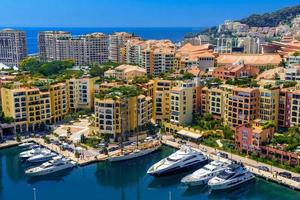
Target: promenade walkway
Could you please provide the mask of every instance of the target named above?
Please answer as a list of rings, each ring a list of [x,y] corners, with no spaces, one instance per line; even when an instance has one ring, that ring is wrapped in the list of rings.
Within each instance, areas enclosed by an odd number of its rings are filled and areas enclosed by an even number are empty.
[[[277,175],[279,172],[288,172],[292,174],[292,176],[300,177],[300,174],[299,174],[282,169],[262,163],[254,160],[237,155],[233,154],[229,154],[229,158],[238,162],[242,162],[249,171],[258,176],[277,183],[284,185],[293,189],[300,190],[300,183],[293,180],[282,177]],[[201,145],[196,144],[191,142],[187,142],[187,144],[197,151],[199,151],[206,152],[210,159],[215,160],[216,160],[218,156],[217,155],[218,152],[222,152],[228,154],[228,152],[223,151],[212,148],[207,146]],[[176,148],[180,148],[181,145],[176,141],[172,141],[174,140],[173,136],[163,136],[162,141],[163,144]],[[263,171],[258,169],[259,166],[265,166],[269,168],[270,172]]]

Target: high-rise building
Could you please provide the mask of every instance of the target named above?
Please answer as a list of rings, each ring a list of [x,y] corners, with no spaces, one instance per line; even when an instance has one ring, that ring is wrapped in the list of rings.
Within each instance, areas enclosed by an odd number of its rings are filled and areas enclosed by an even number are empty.
[[[279,103],[279,88],[269,88],[271,89],[260,88],[260,95],[259,112],[259,116],[261,120],[266,121],[274,121],[276,128],[278,124],[278,113],[279,107],[278,109]]]
[[[69,32],[59,31],[42,31],[44,32],[39,32],[38,36],[38,40],[39,56],[41,60],[46,61],[52,61],[57,59],[57,49],[58,45],[57,44],[57,40],[60,38],[71,38],[71,34]]]
[[[58,31],[52,32],[46,31],[48,32],[39,32],[39,55],[41,59],[46,61],[73,59],[77,65],[84,65],[94,63],[104,63],[108,61],[108,36],[102,33],[95,33],[84,35],[77,37],[72,37],[68,32],[64,32]]]
[[[117,32],[109,36],[109,60],[116,63],[122,63],[122,56],[121,51],[123,47],[124,47],[126,42],[130,39],[134,37],[132,34],[124,32]]]
[[[156,76],[163,72],[166,72],[173,69],[175,64],[175,46],[171,41],[167,40],[148,40],[146,44],[146,48],[142,50],[142,67],[143,67],[147,70],[147,74]]]
[[[25,58],[27,56],[27,52],[26,41],[25,32],[23,31],[8,29],[4,29],[0,31],[0,63],[2,63],[6,65],[11,67],[18,66],[21,60]]]

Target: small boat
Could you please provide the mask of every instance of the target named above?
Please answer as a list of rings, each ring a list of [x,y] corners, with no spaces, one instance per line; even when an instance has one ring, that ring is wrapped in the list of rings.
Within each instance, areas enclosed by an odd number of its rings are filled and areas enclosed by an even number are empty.
[[[34,163],[44,162],[48,161],[54,157],[58,155],[57,154],[52,152],[48,150],[46,151],[44,151],[39,154],[33,156],[27,159],[27,162]]]
[[[56,156],[51,160],[40,165],[41,166],[31,168],[25,171],[26,174],[30,176],[40,176],[50,174],[64,170],[72,168],[77,164],[74,162],[61,157],[62,156]]]
[[[22,143],[18,145],[18,147],[23,148],[28,148],[36,143],[30,142],[24,142],[26,143]]]
[[[28,159],[28,158],[33,156],[36,155],[40,154],[41,153],[47,149],[40,148],[36,148],[34,149],[28,150],[20,153],[19,156],[21,159]]]
[[[188,186],[198,186],[202,185],[207,184],[210,179],[214,177],[219,173],[227,169],[227,167],[230,163],[225,162],[221,161],[219,159],[214,161],[213,161],[189,175],[186,176],[180,181],[184,184]]]
[[[163,159],[150,167],[147,172],[149,175],[156,176],[165,176],[174,174],[187,171],[202,166],[208,162],[208,157],[201,152],[198,152],[186,146],[183,146],[183,147],[168,157]]]
[[[108,159],[110,162],[114,162],[128,160],[140,157],[146,155],[147,155],[157,150],[162,146],[160,145],[156,145],[156,146],[149,148],[141,150],[139,149],[134,150],[136,151],[130,152],[124,152],[124,153],[117,156],[111,157]]]
[[[255,178],[255,176],[241,165],[237,164],[232,164],[228,166],[227,169],[221,172],[216,176],[213,178],[209,180],[208,184],[211,188],[213,190],[219,190],[231,188],[238,185],[251,180]]]

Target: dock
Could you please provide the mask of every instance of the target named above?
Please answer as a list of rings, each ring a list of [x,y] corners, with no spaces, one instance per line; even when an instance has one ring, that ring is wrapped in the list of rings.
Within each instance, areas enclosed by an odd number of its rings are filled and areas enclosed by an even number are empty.
[[[300,182],[297,182],[291,179],[285,178],[278,175],[278,172],[283,172],[287,170],[285,170],[272,166],[252,160],[251,159],[232,154],[230,157],[230,160],[233,160],[238,162],[242,162],[248,170],[258,177],[264,178],[265,179],[282,185],[290,188],[294,190],[300,191]],[[218,158],[217,153],[220,152],[228,154],[228,152],[217,150],[213,148],[206,146],[202,145],[198,145],[194,143],[188,142],[188,145],[192,147],[195,151],[204,152],[206,153],[211,160],[215,160]],[[180,144],[174,141],[171,141],[167,138],[163,138],[162,143],[168,146],[175,148],[180,148]],[[258,166],[265,166],[272,170],[269,171],[269,172],[258,169]],[[288,172],[292,174],[292,176],[300,177],[300,174],[295,173],[288,171],[286,172]],[[223,159],[225,158],[220,158]]]

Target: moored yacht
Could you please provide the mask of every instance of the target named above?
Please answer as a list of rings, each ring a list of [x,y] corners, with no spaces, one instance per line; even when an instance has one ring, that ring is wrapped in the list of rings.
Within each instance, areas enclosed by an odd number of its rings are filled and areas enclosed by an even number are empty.
[[[251,180],[254,179],[254,175],[242,166],[238,164],[230,164],[227,169],[221,172],[215,177],[209,180],[208,185],[214,190],[220,190],[230,188],[238,185]]]
[[[21,159],[27,159],[35,155],[41,154],[42,152],[46,150],[47,149],[40,148],[36,148],[34,149],[28,150],[20,153],[19,156]]]
[[[61,157],[62,156],[58,156],[56,157],[55,157],[51,160],[47,162],[46,162],[41,165],[37,167],[31,168],[25,171],[26,174],[30,176],[40,176],[49,174],[57,172],[74,167],[76,163],[72,161],[70,161],[66,159]]]
[[[214,161],[213,161],[189,175],[185,176],[181,181],[183,183],[189,186],[197,186],[205,184],[207,184],[210,179],[214,177],[219,173],[227,169],[227,167],[230,163],[225,162],[221,161],[219,159]]]
[[[148,169],[147,173],[154,176],[162,176],[171,175],[180,172],[188,171],[188,170],[196,168],[207,163],[208,161],[208,157],[202,153],[194,150],[189,147],[185,146],[182,147],[182,148],[177,151],[166,158],[163,159],[157,163],[153,165]]]
[[[22,143],[18,145],[18,147],[23,148],[28,148],[36,143],[30,142],[24,142],[26,143]]]
[[[44,151],[39,154],[33,156],[27,159],[28,162],[32,163],[45,162],[56,156],[57,154],[54,153],[48,150]]]
[[[137,158],[142,156],[147,155],[159,149],[161,145],[160,144],[146,149],[137,149],[132,152],[126,152],[116,156],[112,157],[111,156],[108,160],[111,162],[122,161]]]

